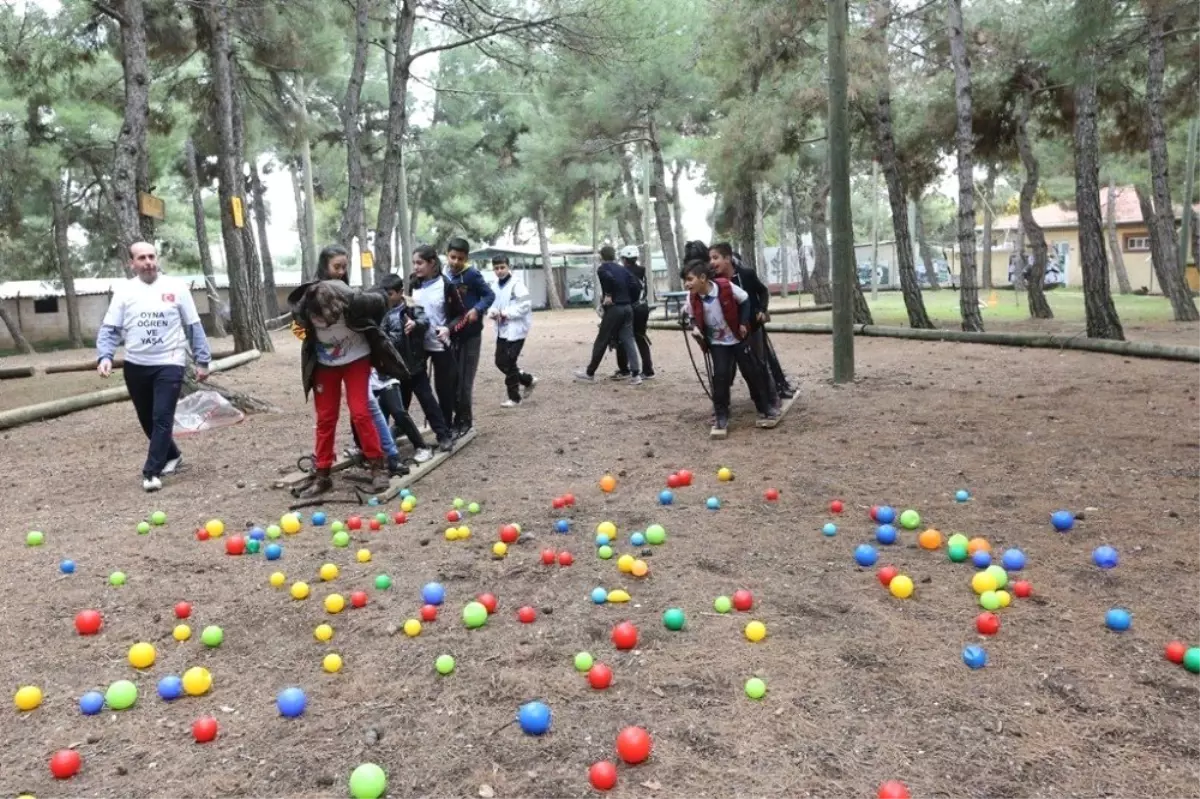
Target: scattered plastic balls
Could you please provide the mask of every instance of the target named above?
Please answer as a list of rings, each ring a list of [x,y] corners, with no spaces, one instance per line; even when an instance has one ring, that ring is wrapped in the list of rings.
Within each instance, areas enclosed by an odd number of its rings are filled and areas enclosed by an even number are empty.
[[[615,478],[611,475],[604,475],[599,482],[600,489],[605,493],[612,493],[615,489],[617,483]]]
[[[127,580],[126,575],[120,571],[116,571],[111,574],[109,578],[109,583],[114,586],[121,586],[125,584]]]
[[[329,653],[324,656],[322,663],[323,670],[329,673],[336,673],[340,671],[343,665],[343,660],[340,655],[333,653]]]
[[[352,772],[349,779],[349,789],[352,799],[377,799],[386,793],[387,785],[387,775],[381,767],[373,763],[365,763],[356,767]]]
[[[1093,560],[1096,566],[1106,570],[1111,569],[1117,566],[1119,561],[1117,550],[1109,545],[1103,545],[1096,548],[1093,552]]]
[[[297,687],[289,687],[281,691],[277,696],[276,702],[279,713],[283,716],[289,718],[298,717],[304,713],[307,705],[307,698],[303,690]]]
[[[636,626],[630,622],[624,621],[615,626],[611,634],[612,640],[617,649],[624,650],[630,650],[636,647],[639,636],[639,632]]]
[[[325,512],[321,511],[317,511],[312,514],[311,523],[315,526],[324,526],[327,521],[327,516]]]
[[[859,544],[854,551],[854,559],[858,565],[865,568],[872,566],[876,563],[878,556],[876,550],[868,544]]]
[[[747,696],[752,699],[760,699],[766,694],[766,684],[762,679],[755,677],[747,680],[744,687],[744,690]]]
[[[640,532],[633,532],[630,537],[630,542],[631,546],[640,547],[646,545],[646,538],[644,533]]]
[[[767,633],[765,625],[759,621],[751,621],[746,626],[744,630],[745,637],[751,642],[757,643],[761,641],[766,637]]]
[[[57,779],[68,779],[74,776],[79,770],[82,764],[81,754],[72,749],[64,749],[55,752],[50,761],[49,765],[52,775]]]
[[[591,601],[595,604],[603,604],[607,602],[608,594],[607,590],[602,587],[595,587],[590,594]]]
[[[964,489],[958,489],[955,494],[955,501],[960,503],[964,503],[970,500],[970,495],[968,491]]]
[[[209,625],[204,628],[201,635],[201,640],[204,645],[213,648],[220,646],[223,641],[224,636],[222,628],[216,625]]]
[[[911,799],[911,795],[906,785],[902,782],[895,780],[889,780],[881,784],[877,792],[877,799]]]
[[[76,569],[76,565],[74,561],[69,559],[63,559],[59,565],[60,571],[64,574],[70,574],[74,573]]]
[[[910,597],[914,590],[914,583],[910,577],[901,574],[892,578],[888,585],[889,590],[892,595],[897,598],[904,599]]]
[[[1105,615],[1105,623],[1108,628],[1112,630],[1121,632],[1126,631],[1131,627],[1132,621],[1132,615],[1128,610],[1121,608],[1114,608],[1107,611]]]
[[[138,696],[137,686],[129,680],[118,680],[111,684],[105,692],[105,702],[108,707],[114,710],[124,710],[134,705]]]
[[[933,528],[929,528],[920,533],[918,537],[918,545],[925,550],[935,550],[941,547],[942,541],[942,536],[940,532]]]
[[[665,489],[659,492],[658,500],[660,504],[666,506],[671,505],[674,501],[674,493],[669,490]]]
[[[611,790],[616,785],[617,779],[617,773],[616,766],[612,763],[608,761],[601,761],[593,764],[589,769],[589,780],[591,784],[596,790],[603,791]]]
[[[279,559],[282,554],[282,547],[276,543],[269,543],[264,550],[264,555],[266,559],[271,561]]]
[[[879,525],[876,529],[876,539],[880,544],[889,545],[896,543],[898,533],[897,529],[889,523]]]
[[[732,608],[732,604],[730,598],[726,596],[718,596],[714,601],[714,610],[719,613],[728,613]]]
[[[570,524],[568,520],[564,519],[558,519],[555,525],[557,533],[564,534],[569,533],[570,529]]]
[[[918,512],[912,509],[907,509],[901,513],[899,519],[901,527],[910,530],[916,529],[920,524],[921,518]]]
[[[294,514],[287,514],[282,517],[280,521],[280,526],[283,532],[290,535],[298,533],[302,527],[299,518]]]
[[[644,762],[649,757],[652,747],[652,742],[649,734],[644,728],[631,726],[622,729],[617,736],[616,748],[619,755],[627,764],[634,765]]]
[[[26,536],[26,545],[30,547],[40,546],[44,543],[45,537],[43,532],[39,531],[29,531]]]
[[[403,629],[406,636],[411,637],[417,637],[422,632],[422,625],[420,621],[416,619],[409,619],[404,622]]]
[[[536,701],[525,703],[519,708],[517,717],[520,727],[527,735],[541,735],[549,730],[551,723],[551,710],[546,704]]]
[[[823,525],[822,531],[823,535],[831,537],[836,535],[837,531],[837,527],[833,522],[829,522]]]
[[[664,612],[663,617],[664,626],[669,630],[674,631],[678,631],[683,629],[685,622],[685,615],[683,610],[679,608],[670,608]]]
[[[143,642],[133,644],[130,649],[128,655],[128,659],[131,665],[138,669],[143,669],[148,668],[154,664],[156,657],[156,653],[155,649],[151,644]]]
[[[1019,549],[1011,548],[1005,550],[1001,558],[1001,565],[1008,571],[1020,571],[1026,566],[1026,555]]]
[[[874,520],[881,524],[893,524],[896,519],[896,512],[894,508],[885,505],[878,507],[875,511]]]
[[[1012,585],[1012,591],[1015,596],[1019,598],[1028,598],[1032,593],[1032,586],[1028,581],[1022,580],[1017,580]]]
[[[79,706],[82,713],[86,715],[96,715],[103,709],[104,703],[104,695],[97,691],[89,691],[79,698]]]
[[[771,502],[779,501],[780,493],[778,489],[774,488],[769,488],[764,491],[764,500]]]
[[[43,692],[36,686],[23,686],[16,691],[14,698],[14,702],[18,710],[25,712],[35,709],[40,705],[43,699]]]
[[[1075,523],[1075,518],[1074,514],[1066,510],[1058,510],[1051,514],[1051,522],[1054,528],[1060,532],[1065,532],[1071,530]]]
[[[962,661],[972,670],[983,668],[987,662],[987,656],[986,652],[982,647],[975,645],[969,645],[962,650]]]
[[[213,680],[209,671],[202,667],[192,667],[185,671],[182,678],[182,686],[185,692],[190,696],[201,696],[208,692],[211,688]]]
[[[666,542],[666,532],[664,527],[659,524],[650,524],[645,531],[645,539],[648,544],[656,546],[661,545]]]
[[[332,626],[326,623],[322,623],[315,628],[314,633],[314,638],[319,641],[323,642],[327,642],[332,639],[334,632]]]
[[[481,627],[486,623],[488,615],[486,607],[478,601],[472,601],[465,606],[462,612],[463,622],[468,629],[475,629]]]
[[[81,635],[92,635],[98,633],[102,625],[102,616],[99,611],[93,610],[83,610],[78,613],[75,618],[75,625],[77,632]]]
[[[970,557],[973,564],[976,568],[985,569],[991,565],[991,554],[986,550],[979,549],[972,553]]]
[[[218,729],[218,724],[215,718],[208,716],[200,718],[193,722],[192,729],[193,738],[198,743],[205,743],[210,742],[217,737]]]
[[[444,654],[437,657],[435,661],[435,669],[439,675],[446,676],[453,672],[456,666],[455,659],[450,655]]]
[[[734,592],[732,600],[733,607],[740,612],[747,612],[752,609],[754,601],[753,594],[749,591],[744,589],[740,589]]]
[[[714,511],[720,509],[721,505],[720,500],[714,496],[710,497],[706,500],[706,508]]]
[[[422,589],[422,599],[425,604],[434,605],[440,605],[444,602],[445,596],[445,589],[440,583],[433,582],[425,584]]]
[[[605,690],[611,685],[613,677],[612,670],[604,664],[600,663],[595,663],[587,672],[587,678],[590,686],[596,690]]]

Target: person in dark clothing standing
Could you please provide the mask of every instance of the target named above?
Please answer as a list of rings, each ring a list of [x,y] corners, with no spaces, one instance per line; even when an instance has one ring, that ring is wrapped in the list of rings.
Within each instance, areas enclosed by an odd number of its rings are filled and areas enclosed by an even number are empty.
[[[610,342],[615,336],[619,339],[628,359],[631,385],[640,385],[642,381],[639,356],[633,333],[633,303],[640,291],[640,286],[629,271],[615,261],[615,250],[607,245],[600,249],[601,263],[596,272],[601,285],[603,314],[599,331],[593,345],[591,360],[585,370],[575,371],[576,380],[592,382]]]
[[[632,245],[622,248],[620,254],[622,264],[633,276],[639,285],[640,289],[633,302],[633,335],[640,356],[643,379],[651,379],[655,376],[649,339],[647,334],[650,311],[648,300],[649,291],[647,269],[638,264],[639,251],[637,247]],[[617,341],[616,346],[617,370],[610,379],[624,379],[629,377],[628,360],[624,349]]]
[[[456,437],[460,437],[473,427],[473,389],[480,355],[484,316],[495,300],[494,292],[477,269],[469,265],[469,243],[461,238],[451,239],[447,247],[447,259],[449,266],[449,280],[458,293],[466,310],[461,326],[455,332],[453,342],[458,372],[454,418],[450,420],[452,429]]]

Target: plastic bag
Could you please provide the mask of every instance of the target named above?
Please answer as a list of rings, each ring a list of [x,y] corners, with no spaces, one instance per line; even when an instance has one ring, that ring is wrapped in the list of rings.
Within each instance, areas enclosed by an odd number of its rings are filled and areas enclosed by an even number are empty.
[[[220,394],[210,390],[201,390],[184,397],[178,402],[174,419],[174,435],[187,435],[199,432],[224,428],[241,422],[246,416]]]

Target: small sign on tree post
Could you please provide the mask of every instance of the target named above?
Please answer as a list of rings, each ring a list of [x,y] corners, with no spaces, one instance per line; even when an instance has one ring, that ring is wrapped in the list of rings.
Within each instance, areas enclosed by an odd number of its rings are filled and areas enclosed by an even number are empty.
[[[139,213],[143,216],[161,221],[165,220],[165,204],[162,199],[145,192],[138,192]]]

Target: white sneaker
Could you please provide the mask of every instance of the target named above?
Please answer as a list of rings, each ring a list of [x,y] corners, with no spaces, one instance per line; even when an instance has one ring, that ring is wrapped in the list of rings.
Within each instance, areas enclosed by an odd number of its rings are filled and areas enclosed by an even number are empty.
[[[144,492],[156,492],[162,488],[162,484],[160,478],[156,476],[143,478],[142,485]]]
[[[501,403],[501,408],[512,408],[519,407],[519,402],[514,401],[511,399],[507,399]]]
[[[171,475],[175,474],[182,463],[182,454],[176,458],[167,461],[161,473],[163,475]]]
[[[428,462],[432,459],[433,455],[432,451],[427,448],[419,449],[414,452],[413,459],[414,462],[419,464]]]
[[[527,398],[531,395],[539,380],[536,376],[531,376],[531,381],[530,385],[523,387],[523,397]]]

